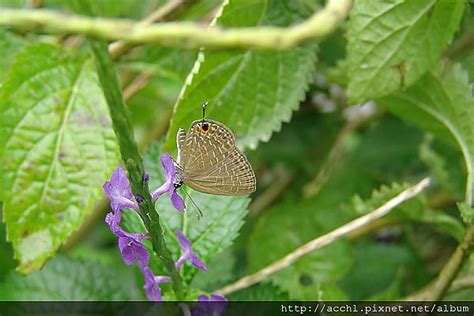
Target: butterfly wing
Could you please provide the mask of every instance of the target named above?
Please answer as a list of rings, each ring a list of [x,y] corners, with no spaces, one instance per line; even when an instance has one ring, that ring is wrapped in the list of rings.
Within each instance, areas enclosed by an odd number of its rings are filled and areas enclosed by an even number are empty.
[[[176,140],[178,151],[178,156],[177,161],[180,167],[181,165],[182,167],[182,157],[185,156],[187,157],[188,155],[187,150],[184,145],[186,141],[186,133],[184,129],[180,128],[179,129],[177,135]]]
[[[187,133],[184,142],[181,135],[177,146],[179,147],[179,142],[182,142],[180,153],[180,158],[178,162],[188,175],[192,176],[200,174],[209,170],[215,165],[226,158],[228,152],[235,148],[235,139],[231,131],[225,126],[218,122],[210,120],[198,120],[193,122],[188,133]],[[204,124],[207,124],[207,129],[205,132],[202,128]]]
[[[178,162],[184,171],[185,175],[185,183],[190,187],[201,192],[220,195],[245,195],[255,191],[256,181],[254,173],[247,159],[235,146],[235,138],[231,131],[225,126],[218,122],[210,120],[199,120],[194,122],[184,140],[182,133],[178,132],[178,147],[179,157]]]
[[[186,184],[190,187],[200,192],[218,195],[226,195],[230,196],[247,195],[253,193],[256,188],[256,177],[246,157],[236,148],[230,151],[225,159],[212,167],[208,172],[193,176],[189,176]]]

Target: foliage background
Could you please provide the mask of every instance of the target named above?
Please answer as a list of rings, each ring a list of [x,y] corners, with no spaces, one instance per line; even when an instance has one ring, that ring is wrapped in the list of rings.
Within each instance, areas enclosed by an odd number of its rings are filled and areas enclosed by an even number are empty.
[[[376,208],[426,175],[434,180],[428,191],[398,207],[388,216],[302,258],[258,284],[228,295],[229,300],[399,299],[418,292],[439,275],[472,220],[472,172],[474,149],[474,118],[473,85],[474,67],[472,2],[442,0],[400,1],[356,0],[347,22],[321,42],[305,44],[288,51],[262,51],[251,49],[189,51],[148,44],[131,48],[116,59],[119,77],[153,189],[163,181],[158,158],[163,150],[175,154],[175,137],[178,127],[186,128],[200,116],[200,104],[209,100],[208,117],[224,123],[234,131],[240,148],[245,150],[258,177],[258,191],[248,198],[217,197],[191,192],[192,197],[204,212],[204,218],[198,221],[191,207],[183,218],[164,200],[157,203],[174,258],[179,250],[171,230],[184,229],[208,267],[206,274],[187,267],[182,271],[192,299],[197,293],[212,292],[283,257],[297,247]],[[113,235],[103,221],[106,210],[101,186],[119,163],[118,149],[89,48],[78,35],[54,36],[3,27],[0,31],[0,102],[2,113],[2,222],[0,226],[0,300],[144,300],[142,274],[134,267],[124,266]],[[287,26],[303,21],[325,4],[317,0],[229,0],[220,12],[220,0],[204,0],[187,3],[166,17],[170,20],[210,23],[217,14],[217,24],[227,27],[260,26]],[[157,0],[121,1],[94,1],[100,16],[142,19],[166,2]],[[470,258],[444,298],[449,299],[472,299],[474,262]],[[1,7],[26,8],[34,6],[84,14],[73,2],[56,0],[34,1],[6,1],[0,1]],[[123,226],[130,231],[144,230],[136,213],[126,212]],[[156,274],[165,273],[156,256],[151,262]],[[172,298],[172,291],[165,286],[165,298]]]

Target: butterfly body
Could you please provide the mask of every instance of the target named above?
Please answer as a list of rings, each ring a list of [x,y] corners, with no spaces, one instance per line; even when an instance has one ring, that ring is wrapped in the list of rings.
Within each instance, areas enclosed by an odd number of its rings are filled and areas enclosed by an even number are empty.
[[[175,187],[179,187],[185,184],[193,189],[201,192],[210,194],[234,196],[241,195],[247,195],[255,191],[256,187],[256,180],[255,175],[247,159],[239,150],[235,145],[235,138],[233,134],[226,126],[219,122],[207,119],[201,119],[193,122],[187,134],[183,129],[179,129],[177,134],[178,156],[175,181]]]

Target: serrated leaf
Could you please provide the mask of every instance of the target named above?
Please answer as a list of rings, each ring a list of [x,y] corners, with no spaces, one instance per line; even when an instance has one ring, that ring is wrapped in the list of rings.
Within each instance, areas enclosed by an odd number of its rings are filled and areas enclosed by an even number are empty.
[[[176,211],[173,207],[167,195],[161,196],[155,204],[165,231],[165,239],[174,259],[178,259],[180,255],[180,250],[175,234],[176,230],[182,231],[193,244],[193,249],[204,262],[208,263],[215,255],[231,245],[243,223],[243,219],[247,213],[247,207],[250,200],[248,197],[229,197],[203,194],[186,188],[188,193],[203,212],[203,217],[198,220],[196,211],[191,203],[187,202],[187,209],[184,214]],[[145,171],[150,174],[150,187],[152,191],[163,183],[162,167],[159,159],[160,153],[160,143],[155,143],[144,156]],[[135,213],[133,217],[129,215],[124,216],[124,227],[133,232],[145,231],[139,219]],[[183,272],[186,282],[190,282],[197,271],[199,270],[185,263]],[[162,266],[157,257],[153,257],[152,266],[158,268],[155,274],[165,273]]]
[[[118,163],[118,150],[105,101],[97,80],[91,60],[75,55],[50,44],[37,44],[29,47],[18,55],[9,77],[2,88],[0,103],[3,112],[4,130],[2,137],[4,177],[4,220],[7,226],[8,238],[13,244],[20,271],[26,273],[40,268],[48,257],[52,256],[73,231],[77,229],[102,193],[102,184],[109,176]]]
[[[137,285],[132,274],[126,275],[122,273],[120,275],[113,269],[97,262],[74,259],[64,256],[58,256],[46,264],[46,266],[41,271],[37,271],[25,277],[22,276],[17,273],[12,273],[4,282],[0,284],[0,301],[20,300],[25,301],[39,300],[58,301],[65,301],[76,300],[80,301],[95,300],[134,300],[143,299],[142,291]]]
[[[404,0],[382,1],[361,0],[356,1],[350,15],[348,42],[349,79],[348,94],[351,102],[358,103],[390,94],[413,84],[439,61],[441,55],[457,29],[462,16],[466,1],[450,0],[446,1],[430,0],[408,1]]]
[[[473,103],[474,99],[468,81],[467,74],[458,63],[447,69],[442,69],[438,67],[426,75],[415,84],[404,92],[400,92],[388,97],[383,98],[377,101],[379,105],[388,109],[398,115],[419,125],[423,128],[431,132],[440,139],[459,148],[463,154],[467,170],[467,178],[465,199],[467,203],[472,204],[473,173],[474,167],[474,110]]]
[[[268,141],[274,131],[279,130],[282,122],[289,121],[293,112],[304,97],[314,66],[316,52],[314,44],[284,52],[268,52],[249,50],[218,52],[201,52],[175,106],[175,111],[167,137],[165,149],[169,151],[175,149],[175,136],[178,128],[188,128],[193,120],[200,119],[202,103],[209,100],[208,117],[224,123],[233,131],[241,147],[256,148],[258,141]],[[266,25],[286,26],[297,22],[307,17],[310,13],[306,7],[297,1],[290,2],[275,0],[228,1],[217,21],[218,26],[235,27]]]
[[[373,190],[371,195],[368,199],[364,199],[358,195],[354,196],[351,202],[348,206],[349,210],[355,213],[359,216],[371,212],[380,207],[399,194],[410,187],[411,185],[407,183],[397,183],[395,182],[389,185],[382,185],[378,188]],[[414,220],[422,219],[425,213],[429,212],[426,199],[423,195],[418,195],[396,206],[387,216],[387,218],[392,218]]]

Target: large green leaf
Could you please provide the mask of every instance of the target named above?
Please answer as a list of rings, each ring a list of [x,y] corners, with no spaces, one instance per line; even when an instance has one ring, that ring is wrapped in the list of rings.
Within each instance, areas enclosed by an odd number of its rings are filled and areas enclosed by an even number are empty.
[[[97,262],[74,259],[63,256],[58,256],[46,264],[46,266],[41,271],[37,271],[25,277],[22,276],[17,273],[11,273],[4,283],[0,284],[0,301],[19,300],[29,301],[34,300],[64,301],[69,300],[132,300],[143,299],[143,290],[137,286],[133,273],[125,274],[114,269],[103,265]]]
[[[37,44],[29,47],[18,55],[9,77],[3,86],[0,101],[3,113],[4,129],[2,137],[4,177],[4,220],[7,225],[8,238],[13,244],[20,271],[27,273],[39,268],[48,257],[52,256],[72,232],[79,227],[85,215],[89,213],[102,192],[101,184],[107,179],[118,162],[118,152],[104,97],[98,85],[92,61],[47,44]]]
[[[201,52],[175,106],[175,111],[167,137],[166,150],[174,149],[176,133],[179,127],[187,129],[193,120],[199,119],[201,114],[201,105],[209,100],[208,117],[226,124],[235,134],[241,145],[255,148],[260,140],[268,141],[274,131],[279,130],[283,121],[289,121],[292,113],[304,97],[314,66],[316,52],[314,44],[284,52],[266,52],[251,50],[244,50],[220,52]],[[237,0],[228,1],[217,21],[220,26],[235,27],[266,25],[278,25],[283,26],[295,23],[307,17],[310,13],[308,9],[297,1],[263,0]]]
[[[439,138],[451,144],[456,144],[463,154],[467,170],[466,199],[467,204],[472,204],[473,173],[474,167],[474,99],[472,93],[472,89],[469,85],[467,74],[458,63],[447,69],[439,67],[426,75],[414,85],[405,91],[378,100],[378,104],[388,109],[398,115],[419,125]]]
[[[182,231],[191,241],[193,245],[193,251],[197,253],[204,262],[208,263],[215,255],[231,245],[243,223],[243,219],[247,212],[247,207],[250,199],[246,197],[229,197],[204,194],[185,188],[189,194],[202,211],[204,216],[198,220],[197,213],[192,204],[188,200],[186,213],[181,213],[175,210],[166,194],[159,198],[156,204],[156,208],[159,213],[165,232],[165,239],[176,261],[180,255],[180,250],[175,234],[176,230]],[[146,154],[144,159],[145,169],[150,175],[150,189],[154,190],[164,182],[159,158],[160,154],[160,143],[155,143]],[[136,213],[127,211],[124,216],[123,227],[132,232],[144,231],[144,227]],[[184,268],[185,281],[190,282],[198,270],[185,263]],[[157,257],[153,255],[152,262],[152,267],[157,269],[155,274],[165,273],[162,266]],[[151,246],[147,243],[150,251]],[[180,191],[182,196],[184,192]]]
[[[371,99],[387,95],[412,84],[438,62],[442,53],[458,28],[465,5],[465,1],[455,0],[426,0],[410,1],[404,0],[382,1],[360,0],[355,3],[350,15],[348,42],[349,81],[348,92],[350,100],[356,104]]]

